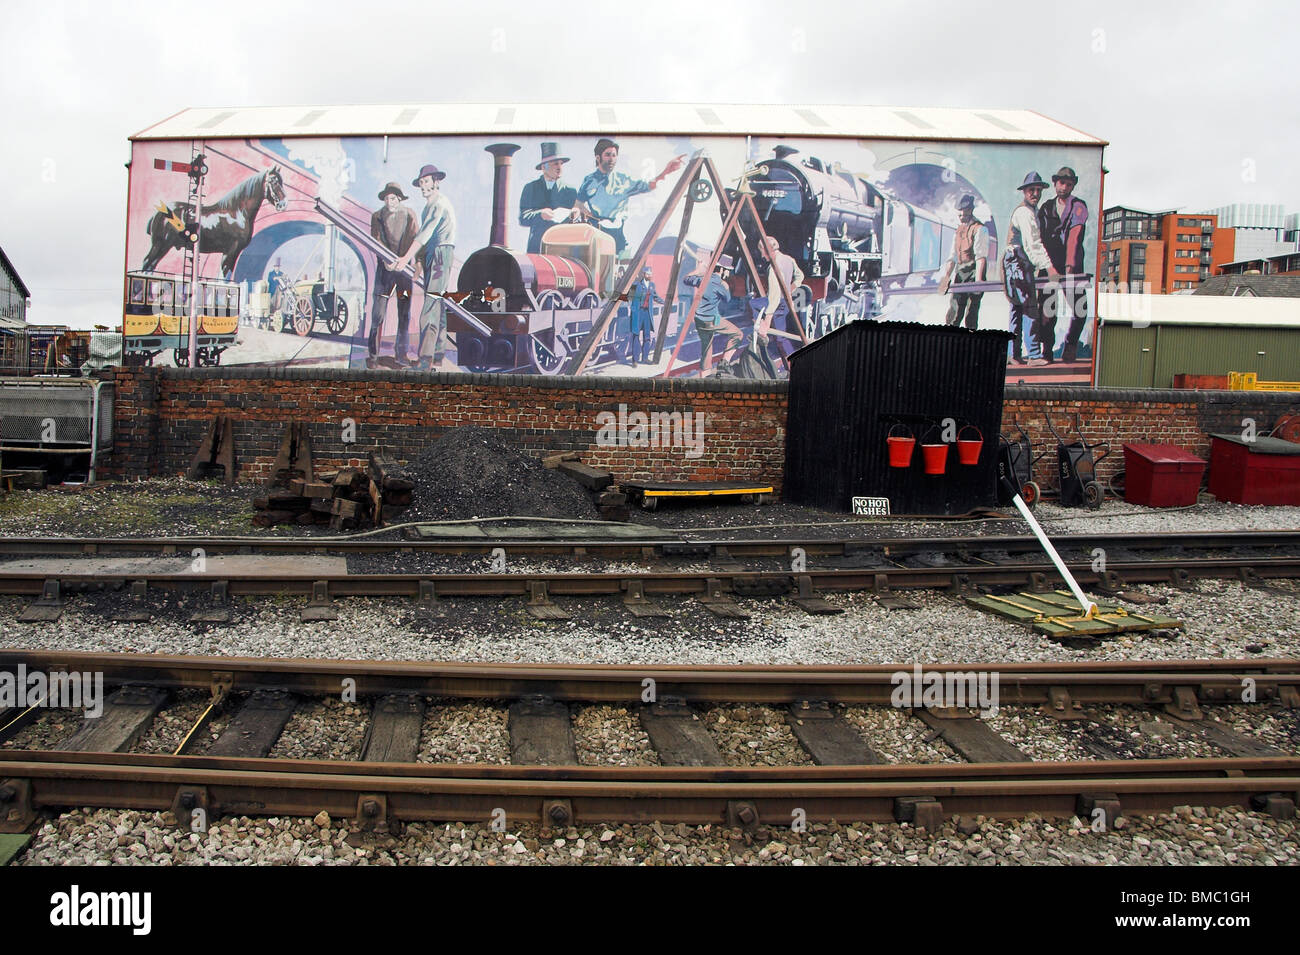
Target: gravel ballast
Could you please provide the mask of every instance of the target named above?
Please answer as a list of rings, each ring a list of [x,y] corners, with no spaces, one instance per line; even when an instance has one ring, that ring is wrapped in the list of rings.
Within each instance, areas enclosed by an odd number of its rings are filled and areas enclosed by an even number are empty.
[[[118,623],[109,619],[105,606],[126,599],[124,594],[72,594],[59,621],[32,626],[13,619],[26,601],[16,598],[0,599],[0,645],[33,649],[358,659],[647,664],[887,664],[1093,660],[1282,657],[1300,657],[1300,595],[1264,594],[1229,581],[1200,581],[1193,593],[1160,586],[1137,588],[1169,599],[1158,611],[1187,621],[1186,629],[1169,635],[1121,634],[1072,647],[965,605],[960,599],[939,592],[915,592],[920,610],[885,610],[867,593],[830,594],[827,599],[846,611],[834,616],[812,616],[785,600],[744,599],[741,606],[752,615],[746,620],[717,618],[694,599],[656,598],[668,616],[637,619],[615,598],[557,598],[575,619],[541,622],[526,613],[524,599],[462,598],[440,600],[434,612],[418,611],[409,600],[354,597],[337,602],[338,622],[304,623],[298,618],[306,598],[236,601],[231,625],[192,624],[187,606],[161,607],[149,624]]]
[[[251,481],[229,486],[219,481],[194,482],[175,477],[34,491],[15,491],[0,499],[0,533],[7,536],[136,537],[176,536],[339,537],[328,528],[285,525],[267,529],[252,528],[253,501],[262,488]],[[598,517],[591,493],[555,469],[544,469],[538,457],[521,452],[488,429],[460,428],[449,432],[405,464],[419,481],[412,505],[396,520],[406,522],[520,516],[589,519]],[[652,512],[633,508],[630,521],[705,539],[964,537],[1022,535],[1029,530],[1011,506],[998,511],[1004,517],[971,519],[867,518],[780,501],[765,505],[670,503]],[[1063,508],[1045,499],[1034,512],[1049,534],[1115,534],[1300,529],[1300,508],[1281,506],[1249,506],[1214,501],[1185,509],[1149,508],[1110,498],[1097,511]]]
[[[576,619],[556,623],[533,620],[521,599],[442,599],[433,612],[417,611],[409,600],[339,600],[337,623],[312,625],[298,620],[305,599],[234,601],[234,622],[229,626],[191,625],[187,617],[205,596],[149,594],[155,619],[146,625],[111,621],[126,593],[70,595],[64,615],[52,624],[22,625],[13,620],[28,600],[0,597],[0,645],[36,649],[352,659],[645,664],[891,664],[907,670],[913,663],[1270,657],[1300,657],[1300,585],[1282,581],[1271,594],[1230,581],[1199,581],[1191,593],[1160,585],[1133,588],[1168,600],[1157,612],[1184,619],[1187,629],[1168,636],[1126,635],[1070,647],[967,607],[949,594],[916,592],[921,610],[885,611],[866,593],[829,595],[844,614],[810,617],[786,600],[742,600],[750,620],[718,619],[692,599],[656,598],[670,614],[663,618],[633,618],[616,598],[558,600]],[[492,832],[485,820],[450,826],[413,825],[398,837],[362,837],[341,820],[226,818],[204,836],[171,830],[165,814],[75,810],[43,825],[22,863],[571,864],[1298,864],[1297,824],[1243,811],[1186,809],[1154,817],[1125,819],[1116,831],[1095,834],[1079,820],[950,821],[934,835],[898,825],[812,826],[802,835],[781,827],[752,835],[716,827],[594,826],[544,833],[511,820],[507,833]],[[253,487],[167,481],[70,493],[11,495],[0,506],[0,532],[12,535],[216,533],[265,537],[247,526]],[[1217,747],[1146,712],[1094,707],[1089,720],[1060,723],[1025,709],[1000,711],[991,724],[1035,759],[1104,758],[1109,747],[1151,757],[1223,756]],[[868,523],[793,505],[766,506],[668,507],[633,519],[688,530],[696,537],[968,536],[1025,533],[1022,521]],[[1109,500],[1100,512],[1069,511],[1044,502],[1037,513],[1053,534],[1295,528],[1300,510],[1215,504],[1169,513]],[[510,762],[506,706],[430,700],[419,755],[421,762]],[[759,766],[806,761],[779,709],[715,706],[699,713],[732,764]],[[355,758],[365,731],[367,705],[314,701],[301,704],[272,755]],[[574,707],[574,734],[580,762],[589,765],[652,765],[658,761],[633,709],[593,704]],[[837,708],[879,754],[891,762],[961,761],[928,727],[901,711]],[[1294,712],[1270,706],[1207,710],[1207,716],[1294,754],[1300,733]],[[171,701],[133,748],[137,752],[171,752],[207,700],[196,692]],[[48,713],[5,745],[51,745],[77,731],[81,713]],[[486,516],[453,495],[440,504],[439,519]],[[224,730],[228,715],[217,715],[190,751],[200,755]],[[548,490],[524,483],[519,500],[557,500]],[[529,463],[578,493],[590,515],[591,496],[569,479]],[[489,513],[532,513],[498,494]],[[535,568],[618,570],[616,562],[589,567],[545,561]],[[507,572],[525,572],[534,566],[512,560]],[[416,464],[448,468],[451,456]],[[194,498],[215,502],[206,514]]]
[[[1151,817],[1121,817],[1110,831],[1098,833],[1079,818],[1045,820],[1034,815],[1010,821],[952,817],[934,834],[901,824],[811,825],[802,834],[783,827],[752,832],[711,826],[622,825],[545,830],[507,823],[507,832],[493,832],[487,823],[411,824],[400,837],[364,835],[322,813],[314,819],[230,817],[201,834],[175,830],[171,814],[76,810],[44,823],[18,864],[153,865],[449,865],[472,864],[513,865],[881,865],[1300,865],[1300,834],[1296,823],[1238,809],[1183,808]]]

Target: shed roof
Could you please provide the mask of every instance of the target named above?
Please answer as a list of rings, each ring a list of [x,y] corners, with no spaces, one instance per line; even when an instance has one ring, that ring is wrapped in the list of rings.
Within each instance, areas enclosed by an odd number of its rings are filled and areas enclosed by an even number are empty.
[[[1200,283],[1194,293],[1201,296],[1238,297],[1251,295],[1266,298],[1300,298],[1300,276],[1292,275],[1258,275],[1234,274],[1214,276]]]
[[[1103,324],[1213,326],[1300,327],[1300,299],[1174,294],[1144,294],[1103,292],[1098,295],[1097,313]]]
[[[626,134],[749,135],[957,141],[1015,142],[1104,146],[1106,142],[1031,110],[1001,109],[912,108],[856,105],[675,104],[671,103],[447,104],[221,107],[186,109],[133,135],[131,140],[146,140],[388,135],[523,134]]]
[[[31,293],[21,279],[12,263],[3,250],[3,248],[0,248],[0,265],[10,276],[15,285],[21,290],[25,298],[31,298]]]

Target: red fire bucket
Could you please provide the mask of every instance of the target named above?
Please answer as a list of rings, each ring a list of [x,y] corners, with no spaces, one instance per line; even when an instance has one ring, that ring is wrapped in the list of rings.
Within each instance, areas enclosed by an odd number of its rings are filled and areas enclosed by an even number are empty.
[[[910,433],[906,436],[894,437],[891,432],[900,426],[906,431],[906,427],[902,425],[894,425],[887,436],[887,442],[889,457],[889,466],[895,468],[909,468],[916,440]]]
[[[924,468],[926,474],[935,475],[941,475],[945,473],[949,446],[945,444],[923,444],[922,449],[925,467]]]
[[[957,443],[959,461],[963,465],[974,465],[978,464],[982,446],[982,434],[974,425],[967,425],[958,434]],[[963,440],[961,434],[967,430],[974,430],[978,438],[972,440]]]

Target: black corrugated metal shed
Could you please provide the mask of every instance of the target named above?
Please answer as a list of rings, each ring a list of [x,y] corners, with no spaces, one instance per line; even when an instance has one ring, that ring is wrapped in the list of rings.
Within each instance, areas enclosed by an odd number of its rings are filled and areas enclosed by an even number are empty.
[[[849,512],[854,497],[888,497],[892,513],[953,515],[996,505],[996,459],[1006,371],[1008,333],[887,321],[853,321],[791,355],[784,491],[786,500]],[[977,465],[960,465],[956,446],[949,448],[944,475],[926,475],[920,446],[926,430],[934,426],[929,443],[938,443],[943,420],[951,417],[960,428],[972,424],[984,438]],[[896,424],[910,430],[917,440],[908,468],[890,467],[886,437]]]

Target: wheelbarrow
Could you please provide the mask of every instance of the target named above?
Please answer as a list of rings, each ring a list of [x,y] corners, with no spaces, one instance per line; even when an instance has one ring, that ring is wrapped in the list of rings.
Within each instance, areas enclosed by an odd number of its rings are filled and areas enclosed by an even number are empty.
[[[1073,416],[1076,440],[1068,442],[1057,432],[1051,421],[1050,415],[1045,415],[1048,426],[1057,441],[1058,473],[1060,480],[1059,500],[1062,506],[1073,507],[1084,505],[1091,509],[1099,509],[1104,498],[1104,489],[1096,479],[1095,464],[1110,454],[1110,446],[1108,442],[1088,443],[1079,426],[1079,417],[1076,412]],[[1094,457],[1094,451],[1100,448],[1102,452]]]
[[[1004,433],[999,433],[998,466],[998,502],[1003,506],[1013,504],[1013,490],[1018,488],[1022,500],[1031,508],[1035,506],[1041,497],[1041,488],[1032,478],[1034,465],[1045,456],[1046,452],[1035,453],[1032,440],[1017,419],[1015,425],[1020,437],[1014,440]]]

